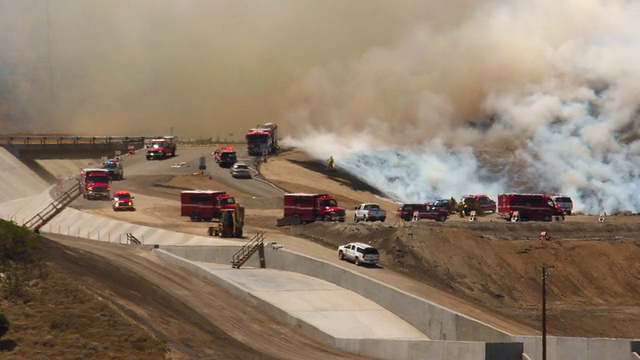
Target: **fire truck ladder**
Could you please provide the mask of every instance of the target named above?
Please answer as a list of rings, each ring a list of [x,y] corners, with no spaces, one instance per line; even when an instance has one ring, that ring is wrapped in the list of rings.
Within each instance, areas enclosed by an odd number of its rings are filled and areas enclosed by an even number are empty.
[[[259,232],[250,240],[237,252],[233,255],[231,263],[233,268],[239,268],[254,254],[259,250],[260,262],[260,268],[265,268],[264,250],[264,246],[265,232]]]
[[[72,186],[70,190],[66,191],[57,198],[44,209],[23,224],[23,226],[30,228],[32,230],[37,231],[49,221],[63,210],[77,198],[82,194],[79,186]]]

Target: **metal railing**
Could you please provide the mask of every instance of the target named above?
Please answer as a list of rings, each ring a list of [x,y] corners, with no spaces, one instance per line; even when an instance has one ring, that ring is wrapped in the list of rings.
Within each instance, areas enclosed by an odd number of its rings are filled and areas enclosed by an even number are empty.
[[[80,196],[81,192],[80,186],[74,185],[71,189],[63,193],[44,209],[23,224],[26,227],[37,232],[49,221]]]
[[[231,263],[233,268],[240,268],[252,255],[256,253],[259,249],[264,247],[265,232],[259,232],[250,240],[246,244],[242,246],[240,250],[233,255]]]

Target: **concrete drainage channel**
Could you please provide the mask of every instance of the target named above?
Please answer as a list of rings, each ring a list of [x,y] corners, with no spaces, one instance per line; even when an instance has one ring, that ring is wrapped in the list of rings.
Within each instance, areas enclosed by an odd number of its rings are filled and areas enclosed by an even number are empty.
[[[541,336],[515,336],[440,306],[406,293],[387,285],[341,267],[286,250],[274,243],[268,243],[265,247],[266,269],[260,269],[257,257],[250,258],[243,269],[232,269],[228,262],[240,246],[179,246],[173,245],[161,246],[154,250],[160,257],[196,272],[251,302],[285,322],[299,329],[319,341],[349,352],[380,359],[505,360],[540,360],[542,344]],[[334,336],[324,331],[318,326],[297,315],[291,309],[243,286],[245,282],[238,274],[244,272],[246,277],[269,276],[270,270],[282,273],[294,273],[323,280],[342,288],[351,290],[390,311],[420,331],[425,337],[416,336],[412,338],[380,338],[345,336]],[[599,339],[547,336],[548,359],[615,359],[623,360],[638,359],[633,346],[640,347],[640,342],[627,339]]]

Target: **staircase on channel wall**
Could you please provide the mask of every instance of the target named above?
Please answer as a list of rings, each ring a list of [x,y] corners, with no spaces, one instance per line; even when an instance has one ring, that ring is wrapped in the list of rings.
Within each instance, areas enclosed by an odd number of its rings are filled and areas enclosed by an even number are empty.
[[[23,224],[26,227],[34,231],[39,232],[39,229],[43,226],[81,195],[81,190],[80,186],[72,186],[71,189],[65,192],[60,195],[44,209]]]
[[[259,232],[250,240],[237,252],[233,255],[231,263],[233,268],[239,268],[249,260],[253,254],[259,251],[260,261],[260,268],[265,268],[264,250],[264,246],[265,232]]]

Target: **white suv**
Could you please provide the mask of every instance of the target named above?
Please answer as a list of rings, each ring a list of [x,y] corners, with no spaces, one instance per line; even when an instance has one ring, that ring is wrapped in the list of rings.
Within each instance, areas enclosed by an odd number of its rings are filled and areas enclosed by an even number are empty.
[[[566,215],[571,215],[573,208],[573,204],[572,200],[569,196],[565,195],[555,195],[551,196],[551,198],[559,208],[561,208]]]
[[[345,260],[345,259],[353,261],[355,265],[366,264],[376,264],[379,260],[379,253],[377,249],[367,244],[356,242],[343,245],[339,246],[338,251],[338,255],[340,260]]]

